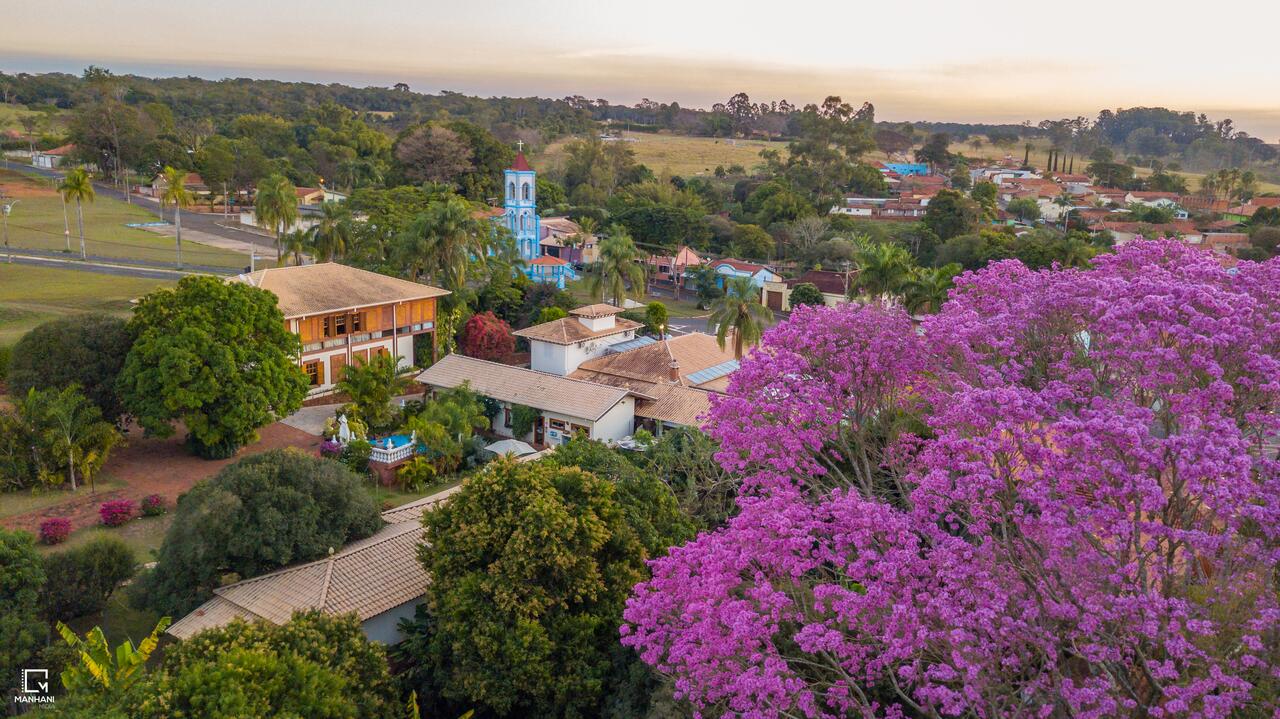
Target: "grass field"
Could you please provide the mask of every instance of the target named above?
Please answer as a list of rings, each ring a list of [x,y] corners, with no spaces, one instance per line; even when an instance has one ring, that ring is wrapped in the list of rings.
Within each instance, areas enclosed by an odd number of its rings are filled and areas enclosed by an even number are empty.
[[[130,301],[160,287],[169,286],[174,283],[161,280],[132,278],[78,271],[0,263],[0,345],[11,345],[24,333],[39,323],[59,316],[91,311],[124,315],[130,307]]]
[[[40,116],[44,113],[31,110],[23,105],[0,103],[0,130],[16,130],[25,134],[25,130],[20,123],[19,118],[32,115]],[[49,128],[56,132],[62,129],[69,114],[67,111],[60,110],[53,116],[53,127]]]
[[[80,251],[75,205],[67,205],[65,222],[62,200],[49,181],[10,170],[0,170],[0,196],[17,199],[9,218],[8,228],[11,247],[63,251],[67,248],[66,228],[70,229],[70,247],[77,256]],[[176,260],[173,240],[142,229],[126,227],[126,223],[158,222],[156,217],[141,207],[99,195],[95,201],[83,206],[87,254],[103,257],[171,262]],[[183,258],[186,263],[224,267],[241,267],[246,263],[244,254],[187,241],[183,247]]]
[[[682,136],[661,134],[622,132],[623,142],[634,151],[636,160],[656,173],[686,176],[712,175],[717,165],[727,167],[738,163],[748,170],[761,162],[759,154],[763,149],[787,150],[785,142]],[[549,145],[533,162],[548,168],[562,163],[567,144],[576,138],[565,138]]]

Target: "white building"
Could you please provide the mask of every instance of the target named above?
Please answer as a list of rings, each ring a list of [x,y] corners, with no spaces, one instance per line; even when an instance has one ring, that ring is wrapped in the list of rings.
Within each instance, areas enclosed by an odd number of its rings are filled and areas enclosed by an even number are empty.
[[[529,340],[531,351],[531,366],[533,370],[563,376],[569,375],[585,361],[603,355],[612,345],[634,339],[641,324],[617,316],[624,309],[608,304],[593,304],[572,310],[569,317],[519,330],[513,334]]]

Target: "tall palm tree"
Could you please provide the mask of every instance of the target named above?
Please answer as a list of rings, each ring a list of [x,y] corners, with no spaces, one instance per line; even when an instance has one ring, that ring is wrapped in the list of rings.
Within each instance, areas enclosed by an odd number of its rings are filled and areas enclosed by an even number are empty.
[[[909,277],[913,263],[909,252],[901,246],[889,243],[871,242],[863,242],[856,252],[855,261],[858,267],[858,274],[850,286],[851,292],[869,296],[874,299],[886,300],[890,297],[898,294]]]
[[[607,297],[615,305],[621,307],[627,296],[627,284],[629,283],[633,292],[643,289],[646,279],[644,267],[641,263],[643,256],[625,229],[619,225],[615,225],[610,228],[609,236],[599,243],[599,258],[589,271],[587,286],[592,296],[597,299]]]
[[[754,346],[759,343],[765,327],[773,321],[773,313],[760,302],[760,288],[752,284],[749,278],[740,277],[727,280],[724,295],[713,302],[711,314],[708,323],[716,328],[716,336],[719,347],[723,350],[726,345],[727,336],[732,330],[735,358],[741,359],[746,345]]]
[[[1062,219],[1064,229],[1066,228],[1070,213],[1075,204],[1075,196],[1065,192],[1056,196],[1053,200],[1053,204],[1063,209],[1060,213],[1060,219]]]
[[[321,207],[321,217],[319,223],[311,229],[311,244],[315,249],[319,258],[330,263],[334,258],[344,256],[352,240],[353,227],[351,214],[344,202],[326,202]]]
[[[160,198],[162,209],[172,202],[175,208],[175,218],[177,262],[180,269],[182,265],[181,244],[181,209],[190,205],[193,198],[191,192],[186,189],[185,184],[188,175],[187,171],[165,166],[162,173],[166,186]]]
[[[58,390],[51,389],[41,391],[30,389],[19,412],[31,423],[40,444],[48,450],[51,456],[65,459],[69,483],[73,492],[77,489],[77,471],[92,483],[95,473],[105,462],[112,448],[123,440],[113,423],[104,420],[100,409],[90,401],[74,385]]]
[[[65,201],[75,200],[82,258],[87,260],[87,253],[85,239],[82,208],[82,201],[94,202],[95,196],[95,191],[88,173],[82,168],[77,168],[70,171],[58,187]]]
[[[280,241],[281,250],[285,256],[292,254],[294,257],[294,265],[302,265],[302,254],[312,248],[310,241],[312,236],[309,231],[299,229],[284,233]]]
[[[457,195],[450,195],[442,199],[432,202],[424,212],[414,219],[404,234],[397,240],[398,250],[401,260],[415,280],[423,273],[430,273],[443,288],[456,293],[465,286],[467,271],[473,263],[481,267],[485,266],[493,241],[494,235],[487,223],[475,217],[471,205]]]
[[[270,229],[276,234],[277,264],[283,259],[282,239],[287,228],[296,222],[298,215],[298,205],[296,187],[281,174],[272,174],[258,183],[255,201],[255,217],[259,226]]]
[[[947,298],[948,292],[953,285],[953,278],[963,269],[960,265],[953,263],[937,268],[916,268],[902,287],[905,307],[911,314],[936,313]]]

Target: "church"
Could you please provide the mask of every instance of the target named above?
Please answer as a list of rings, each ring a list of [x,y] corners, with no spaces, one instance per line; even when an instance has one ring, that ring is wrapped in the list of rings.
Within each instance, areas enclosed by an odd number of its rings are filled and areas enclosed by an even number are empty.
[[[564,290],[566,282],[579,278],[572,264],[561,258],[543,252],[541,220],[537,211],[536,173],[530,166],[522,151],[523,143],[518,143],[519,148],[512,166],[504,172],[505,199],[503,216],[507,228],[515,239],[520,258],[525,262],[524,272],[533,281],[551,283]]]

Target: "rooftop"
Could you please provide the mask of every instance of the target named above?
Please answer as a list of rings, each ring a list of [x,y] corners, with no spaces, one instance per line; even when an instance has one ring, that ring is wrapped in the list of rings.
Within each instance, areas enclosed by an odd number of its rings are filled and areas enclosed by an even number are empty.
[[[566,345],[632,331],[639,328],[642,324],[620,317],[614,319],[614,326],[595,330],[588,327],[578,317],[603,317],[613,313],[597,315],[586,315],[576,314],[585,308],[579,308],[572,311],[575,315],[515,331],[514,335],[533,340]]]
[[[608,375],[645,382],[669,384],[672,361],[677,363],[681,386],[697,386],[713,380],[736,369],[736,361],[731,350],[720,348],[715,338],[707,334],[695,332],[658,342],[647,343],[622,352],[612,353],[583,362],[571,376],[593,380],[600,375]],[[720,367],[729,363],[735,365],[724,373],[702,376],[713,368]]]
[[[496,400],[593,421],[598,419],[630,394],[636,394],[629,390],[487,361],[452,353],[440,360],[417,376],[417,382],[435,387],[452,388],[468,383],[472,390]]]
[[[382,517],[388,524],[369,537],[349,544],[327,558],[290,567],[215,589],[214,597],[169,627],[168,634],[183,640],[203,630],[224,625],[237,618],[251,621],[261,619],[280,624],[287,622],[296,611],[315,609],[334,615],[354,612],[362,621],[422,596],[429,580],[416,554],[424,533],[420,520],[424,512],[460,490],[455,487],[382,513]]]
[[[624,312],[624,309],[607,303],[596,303],[575,308],[569,311],[569,315],[588,317],[601,317],[618,314]]]
[[[532,169],[528,163],[524,153],[521,151],[518,152],[510,169],[518,171],[532,171]]]
[[[282,313],[289,318],[375,306],[390,303],[438,297],[449,294],[447,290],[335,263],[316,264],[265,269],[235,276],[229,279],[265,289],[276,295]]]

